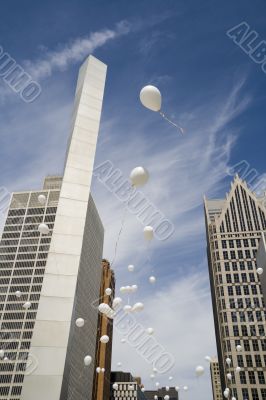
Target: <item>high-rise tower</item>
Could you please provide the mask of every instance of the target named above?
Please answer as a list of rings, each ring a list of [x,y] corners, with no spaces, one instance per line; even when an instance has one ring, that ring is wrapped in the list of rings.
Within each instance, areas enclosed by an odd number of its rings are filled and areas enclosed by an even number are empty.
[[[93,166],[100,120],[107,66],[90,55],[80,68],[76,91],[70,137],[65,164],[63,177],[48,180],[44,189],[47,193],[45,207],[38,203],[38,193],[20,193],[13,196],[2,240],[7,240],[11,243],[2,243],[1,273],[7,288],[3,287],[0,299],[3,306],[1,330],[3,334],[8,330],[8,335],[12,335],[11,343],[16,337],[18,349],[16,361],[4,359],[0,366],[6,371],[14,371],[2,380],[0,398],[18,400],[90,400],[92,396],[97,341],[98,311],[94,301],[99,298],[101,279],[101,267],[103,236],[103,228],[90,193]],[[38,231],[38,225],[41,221],[51,226],[49,234],[44,237]],[[85,368],[83,360],[86,355],[92,356],[92,362],[90,367]],[[78,328],[75,324],[76,318],[83,318],[85,322],[84,328]],[[36,362],[30,371],[24,364],[27,359]],[[16,241],[13,248],[12,240]]]
[[[207,248],[210,280],[219,366],[221,378],[222,392],[227,386],[230,390],[229,398],[234,397],[239,400],[266,400],[265,372],[266,368],[265,308],[261,288],[256,269],[256,254],[261,233],[266,230],[266,211],[264,207],[265,198],[258,198],[240,178],[236,176],[225,199],[205,200],[205,211],[207,238]]]

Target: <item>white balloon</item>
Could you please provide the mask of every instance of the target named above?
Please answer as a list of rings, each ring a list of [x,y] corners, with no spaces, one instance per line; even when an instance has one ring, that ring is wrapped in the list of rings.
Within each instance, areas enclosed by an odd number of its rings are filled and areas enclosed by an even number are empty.
[[[154,333],[154,329],[150,327],[148,328],[147,328],[146,332],[148,333],[146,334],[152,335]]]
[[[149,178],[149,174],[147,170],[143,167],[141,166],[133,169],[130,174],[130,179],[133,186],[137,187],[144,186],[147,182]]]
[[[119,297],[115,297],[113,301],[112,306],[114,309],[118,308],[122,302],[122,299]]]
[[[88,355],[84,357],[84,364],[85,366],[89,366],[90,365],[92,361],[92,357]]]
[[[169,395],[165,395],[164,398],[164,400],[169,400],[170,398],[170,396]]]
[[[158,372],[157,368],[153,367],[155,368],[152,369],[155,374]]]
[[[17,298],[20,298],[22,296],[22,292],[20,291],[16,291],[15,294]]]
[[[145,226],[143,231],[145,240],[148,240],[149,241],[153,239],[154,232],[153,227],[149,226]]]
[[[172,375],[171,377],[170,375],[168,379],[171,381],[173,379]]]
[[[238,345],[237,344],[236,349],[238,352],[242,351],[242,346],[241,345]]]
[[[126,288],[127,287],[122,286],[121,288],[120,286],[120,291],[121,293],[125,293],[127,291]]]
[[[121,343],[126,343],[126,339],[124,338],[122,338],[121,341]]]
[[[39,223],[38,230],[41,234],[45,235],[49,234],[50,231],[48,225],[44,223],[41,223],[40,225]]]
[[[132,307],[129,305],[125,305],[123,308],[124,312],[127,313],[131,312],[132,311]]]
[[[140,93],[140,100],[142,104],[142,105],[151,110],[157,112],[161,110],[162,97],[160,92],[159,89],[154,86],[150,85],[146,85],[148,86],[143,87]]]
[[[110,295],[112,294],[112,289],[110,288],[106,288],[105,290],[105,294],[109,296]]]
[[[134,390],[134,385],[129,385],[128,388],[128,390]]]
[[[149,282],[152,284],[154,284],[156,282],[156,278],[154,276],[150,276],[149,278]]]
[[[158,396],[156,395],[154,395],[154,400],[158,400]]]
[[[225,390],[223,393],[224,397],[227,398],[229,397],[229,392]]]
[[[236,400],[235,396],[234,398],[233,396],[231,400]]]
[[[128,265],[128,270],[129,272],[133,272],[134,270],[134,265]]]
[[[237,373],[241,371],[241,367],[237,366],[235,370]]]
[[[101,372],[104,373],[105,372],[105,368],[101,368]]]
[[[5,354],[3,349],[1,349],[0,352],[0,357],[1,359],[4,358],[4,354]]]
[[[140,389],[142,390],[140,391],[145,392],[145,388],[144,387]]]
[[[230,358],[226,358],[226,362],[229,367],[231,364],[231,359]]]
[[[138,288],[138,286],[136,285],[132,285],[131,287],[131,291],[134,292],[136,292]]]
[[[179,389],[179,386],[175,386],[175,389],[178,393]]]
[[[261,275],[263,272],[263,268],[259,268],[261,267],[257,268],[256,272],[257,272],[258,275]]]
[[[232,374],[231,373],[227,373],[227,379],[230,380],[232,379]]]
[[[28,309],[31,307],[31,302],[28,301],[23,304],[23,308]]]
[[[155,375],[154,374],[150,374],[150,379],[154,379],[155,377]]]
[[[143,303],[139,302],[137,303],[135,303],[132,308],[132,311],[137,312],[139,312],[143,310],[144,308],[144,307]]]
[[[211,362],[211,357],[209,356],[205,356],[205,359],[207,362]]]
[[[76,319],[76,326],[79,327],[83,327],[85,323],[85,322],[83,318],[80,318]]]
[[[99,367],[97,367],[96,370],[97,373],[100,373],[101,372],[101,368]]]
[[[112,386],[114,390],[118,390],[118,384],[116,383],[115,382]]]
[[[121,361],[120,363],[119,361],[117,364],[118,367],[121,367],[122,365]]]
[[[106,314],[110,311],[110,307],[109,305],[105,303],[101,303],[98,307],[98,309],[101,313]]]
[[[159,381],[158,383],[157,381],[155,384],[156,387],[159,387],[160,385]]]
[[[184,386],[183,389],[184,391],[188,391],[188,386]]]
[[[196,367],[195,372],[197,376],[202,376],[204,373],[204,367],[200,365]]]
[[[10,359],[8,357],[4,357],[4,361],[8,361]]]
[[[169,385],[168,387],[167,385],[165,388],[166,391],[169,391],[170,389]]]
[[[130,293],[132,291],[132,287],[128,285],[128,286],[125,287],[126,291],[126,292]]]
[[[105,335],[103,335],[102,337],[101,335],[100,341],[105,344],[109,342],[109,336]]]
[[[46,202],[46,196],[42,194],[41,193],[38,197],[38,200],[40,204],[44,205]]]

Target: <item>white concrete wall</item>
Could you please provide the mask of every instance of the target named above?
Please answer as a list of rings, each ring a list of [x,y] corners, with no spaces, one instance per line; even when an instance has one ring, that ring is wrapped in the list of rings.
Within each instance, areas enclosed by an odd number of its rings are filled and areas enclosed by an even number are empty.
[[[30,351],[38,360],[38,368],[30,375],[25,376],[21,400],[59,400],[61,390],[73,305],[83,239],[85,222],[90,192],[91,180],[101,113],[107,66],[90,55],[80,69],[75,98],[74,113],[72,121],[72,133],[67,155],[64,174],[52,239],[43,284],[37,317]]]

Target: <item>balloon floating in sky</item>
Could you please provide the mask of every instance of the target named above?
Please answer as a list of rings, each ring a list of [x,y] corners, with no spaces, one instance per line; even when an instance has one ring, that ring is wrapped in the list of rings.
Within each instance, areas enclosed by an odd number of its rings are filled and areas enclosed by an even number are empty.
[[[224,390],[223,394],[225,398],[228,398],[229,396],[229,392],[230,391]]]
[[[183,389],[184,391],[188,391],[188,386],[184,386]]]
[[[128,265],[128,270],[129,272],[133,272],[134,270],[134,265]]]
[[[152,335],[154,333],[154,329],[150,327],[151,328],[147,328],[146,332],[148,333],[146,334]]]
[[[23,308],[28,309],[31,307],[31,302],[28,301],[23,304]]]
[[[85,323],[85,322],[83,318],[80,318],[76,319],[76,326],[79,327],[83,327]]]
[[[139,302],[137,303],[135,303],[132,308],[132,311],[135,312],[139,312],[143,310],[144,308],[144,307],[143,303]]]
[[[237,345],[236,348],[237,352],[243,351],[242,350],[242,346],[241,345]]]
[[[20,291],[16,291],[15,294],[17,298],[20,298],[22,296],[22,292]]]
[[[105,290],[105,294],[109,296],[110,295],[112,294],[112,289],[110,288],[106,288]]]
[[[147,108],[152,111],[157,112],[168,122],[174,126],[179,129],[182,134],[184,133],[184,130],[178,125],[167,118],[164,113],[161,109],[162,101],[162,97],[160,92],[158,88],[154,86],[150,85],[146,85],[148,86],[143,87],[140,93],[140,100],[143,106]]]
[[[228,380],[231,380],[232,378],[232,374],[231,373],[227,373],[227,375],[226,375]]]
[[[205,356],[205,359],[207,362],[211,362],[211,357],[209,356]]]
[[[113,301],[112,306],[114,309],[118,308],[121,304],[122,303],[122,299],[119,297],[115,297]]]
[[[119,361],[117,364],[118,367],[121,367],[122,365],[121,361],[120,363]]]
[[[170,375],[168,379],[171,381],[173,379],[172,375],[171,377]]]
[[[235,370],[237,373],[241,371],[241,367],[237,366]]]
[[[256,272],[257,272],[258,275],[262,275],[263,271],[263,268],[259,268],[261,267],[257,268]]]
[[[149,241],[153,239],[154,233],[154,231],[152,227],[150,226],[146,226],[143,231],[145,240]]]
[[[155,377],[155,375],[154,374],[150,374],[150,379],[154,379]]]
[[[129,385],[128,388],[128,390],[134,390],[134,385]]]
[[[145,392],[145,388],[144,387],[140,389],[142,390],[140,391]]]
[[[154,276],[150,276],[149,278],[149,282],[152,284],[154,284],[156,282],[156,278]]]
[[[229,367],[231,364],[231,359],[230,358],[226,358],[226,363]]]
[[[118,384],[116,383],[115,382],[112,386],[114,390],[118,390]]]
[[[109,342],[109,336],[105,335],[103,335],[100,339],[101,343],[104,343],[105,344]]]
[[[200,365],[195,368],[195,372],[197,376],[202,376],[204,373],[204,367]]]
[[[179,389],[179,386],[175,386],[175,389],[178,393]]]
[[[132,186],[139,187],[144,186],[147,182],[149,178],[149,174],[147,170],[144,167],[140,166],[133,169],[130,174],[130,180],[132,184]]]
[[[126,343],[126,339],[124,338],[122,338],[121,341],[121,343]]]
[[[165,395],[164,398],[164,400],[169,400],[170,398],[170,396],[169,395]]]
[[[101,372],[104,373],[105,372],[105,368],[101,368]]]
[[[90,365],[92,361],[92,357],[89,355],[88,355],[84,357],[84,364],[85,366],[89,366]]]
[[[97,367],[96,370],[97,373],[100,373],[101,372],[101,368],[99,367]]]
[[[159,387],[160,385],[159,381],[158,383],[157,381],[155,384],[156,387]]]
[[[50,231],[48,225],[44,224],[46,223],[42,223],[38,226],[38,230],[41,234],[45,235],[49,234]]]
[[[46,203],[46,196],[42,194],[41,193],[38,197],[38,202],[43,205]]]
[[[0,357],[1,359],[4,358],[4,354],[5,354],[3,349],[1,349],[0,352]]]
[[[125,305],[123,309],[125,313],[128,313],[132,311],[132,307],[129,305]]]
[[[158,400],[158,396],[156,395],[154,395],[154,400]]]
[[[169,385],[168,387],[167,385],[165,388],[166,391],[169,391],[170,389]]]

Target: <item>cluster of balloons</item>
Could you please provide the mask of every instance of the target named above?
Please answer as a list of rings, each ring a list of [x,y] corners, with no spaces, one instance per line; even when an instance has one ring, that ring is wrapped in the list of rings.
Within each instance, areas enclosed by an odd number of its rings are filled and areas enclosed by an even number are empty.
[[[133,285],[129,286],[129,285],[127,286],[123,286],[120,288],[120,292],[123,293],[133,293],[137,291],[138,287],[137,285]]]

